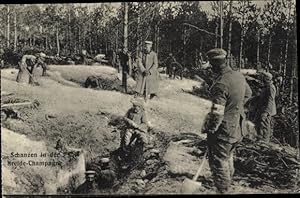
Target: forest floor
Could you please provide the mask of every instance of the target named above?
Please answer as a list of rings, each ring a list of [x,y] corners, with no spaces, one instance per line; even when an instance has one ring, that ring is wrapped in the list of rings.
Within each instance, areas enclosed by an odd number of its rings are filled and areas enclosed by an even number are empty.
[[[47,77],[42,77],[40,68],[36,71],[37,79],[41,86],[31,86],[27,84],[20,84],[15,81],[18,71],[14,69],[1,69],[1,92],[13,93],[10,97],[14,100],[38,101],[40,105],[36,108],[21,108],[17,110],[21,119],[9,118],[1,121],[2,145],[2,157],[4,152],[9,160],[9,152],[29,152],[33,150],[40,152],[53,149],[60,138],[66,145],[73,148],[79,148],[85,151],[85,162],[99,156],[107,156],[119,147],[120,138],[118,130],[109,124],[112,118],[118,116],[124,116],[126,112],[131,106],[132,95],[128,95],[117,91],[88,89],[82,86],[88,76],[93,75],[114,81],[121,78],[114,68],[103,66],[87,66],[81,65],[69,66],[57,66],[51,65]],[[211,102],[186,92],[191,91],[193,86],[199,86],[200,82],[187,79],[180,80],[168,79],[163,74],[160,81],[159,97],[147,102],[145,106],[148,119],[155,132],[157,156],[147,158],[145,163],[147,175],[152,175],[146,179],[140,176],[141,170],[132,171],[116,189],[96,192],[96,193],[137,194],[178,194],[184,178],[192,178],[201,162],[201,157],[205,151],[206,134],[199,134],[205,116],[209,110]],[[247,160],[237,155],[236,160],[236,173],[233,178],[232,187],[228,193],[232,194],[267,193],[286,193],[299,192],[299,178],[296,172],[287,174],[291,178],[283,178],[281,183],[275,182],[282,169],[277,172],[265,167],[264,171],[273,173],[273,177],[260,177],[258,173],[260,168],[252,165],[253,170],[247,172],[243,166]],[[57,186],[49,186],[56,178],[47,178],[47,174],[40,168],[36,171],[35,167],[15,169],[3,162],[2,169],[3,192],[9,194],[41,194],[53,191]],[[207,162],[199,179],[203,185],[198,194],[213,194],[214,190],[211,174]],[[286,152],[293,160],[297,154],[294,148],[285,148],[274,144],[265,148],[275,156]],[[287,165],[286,172],[299,170],[299,165],[296,160],[292,161],[293,166]],[[132,88],[135,83],[133,79],[129,79],[129,84]],[[242,155],[247,156],[244,150],[236,153]],[[250,148],[248,154],[254,152]],[[21,146],[26,142],[26,146]],[[297,170],[294,165],[297,164]],[[296,178],[292,177],[293,173]]]

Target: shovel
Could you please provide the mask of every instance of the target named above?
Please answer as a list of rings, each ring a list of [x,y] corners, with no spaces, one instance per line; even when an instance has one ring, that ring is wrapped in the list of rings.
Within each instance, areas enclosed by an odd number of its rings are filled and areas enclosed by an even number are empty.
[[[198,178],[203,168],[204,164],[205,160],[206,162],[207,153],[208,155],[208,150],[206,150],[202,161],[199,168],[198,168],[197,172],[194,176],[192,180],[187,178],[184,180],[180,190],[182,194],[192,194],[196,192],[201,186],[202,184],[201,182],[197,182],[197,178]]]

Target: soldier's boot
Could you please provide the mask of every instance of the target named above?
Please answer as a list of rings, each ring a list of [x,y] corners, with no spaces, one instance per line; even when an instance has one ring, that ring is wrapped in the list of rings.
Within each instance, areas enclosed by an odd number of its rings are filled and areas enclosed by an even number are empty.
[[[227,192],[231,184],[230,185],[231,176],[230,178],[231,173],[230,169],[229,160],[232,148],[232,145],[228,143],[215,141],[213,137],[209,138],[208,137],[209,145],[208,143],[209,152],[208,159],[215,185],[217,189],[217,193],[223,194]]]
[[[47,70],[43,70],[42,75],[43,76],[47,76],[46,71]]]

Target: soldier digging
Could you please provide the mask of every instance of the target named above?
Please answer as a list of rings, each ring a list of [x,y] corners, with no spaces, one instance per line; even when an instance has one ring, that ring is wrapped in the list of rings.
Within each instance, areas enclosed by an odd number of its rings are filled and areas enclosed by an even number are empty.
[[[236,147],[241,141],[246,134],[246,130],[244,128],[246,116],[245,118],[244,106],[245,102],[251,97],[252,92],[244,77],[240,72],[234,71],[227,65],[226,60],[227,51],[217,48],[206,52],[212,67],[212,71],[218,75],[210,90],[210,94],[212,102],[211,112],[207,116],[204,124],[202,130],[203,133],[207,133],[207,137],[209,165],[211,169],[215,185],[217,189],[218,193],[226,193],[229,189],[234,171],[233,158],[233,153]]]
[[[35,68],[41,65],[43,69],[43,73],[45,76],[46,72],[46,69],[47,67],[43,60],[47,56],[43,53],[39,53],[34,56],[35,55],[24,55],[19,63],[19,70],[16,81],[19,82],[28,82],[24,80],[24,75],[27,74],[29,75],[29,84],[34,85],[38,85],[38,82],[36,81],[34,72]]]
[[[272,132],[271,127],[272,120],[272,116],[276,115],[276,105],[275,101],[276,93],[276,89],[272,81],[272,76],[273,75],[268,72],[262,72],[262,76],[263,86],[264,86],[261,91],[258,104],[259,106],[256,118],[256,128],[258,135],[258,139],[269,143]]]

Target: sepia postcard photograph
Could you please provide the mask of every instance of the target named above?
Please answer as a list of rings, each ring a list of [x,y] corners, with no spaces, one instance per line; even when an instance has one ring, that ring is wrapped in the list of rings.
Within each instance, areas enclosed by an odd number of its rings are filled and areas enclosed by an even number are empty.
[[[0,4],[1,123],[1,161],[2,197],[18,195],[25,196],[56,195],[72,197],[87,196],[182,195],[191,194],[195,195],[278,194],[300,194],[300,160],[299,141],[297,28],[296,0],[221,0],[217,1],[158,1],[136,2],[46,3],[9,4],[9,0]]]

